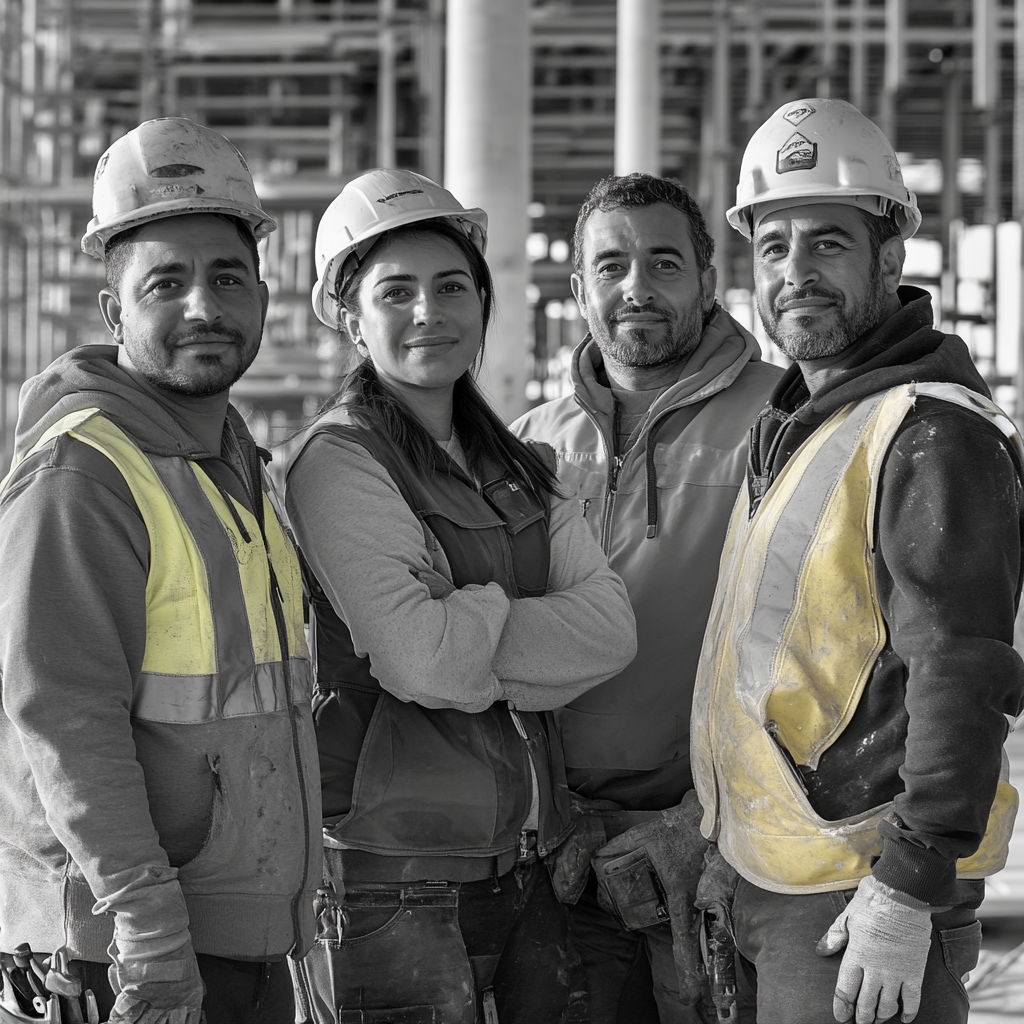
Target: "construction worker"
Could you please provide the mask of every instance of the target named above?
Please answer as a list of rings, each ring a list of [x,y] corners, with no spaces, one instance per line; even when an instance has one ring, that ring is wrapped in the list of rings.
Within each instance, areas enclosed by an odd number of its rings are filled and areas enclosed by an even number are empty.
[[[492,310],[493,286],[485,258],[486,214],[464,207],[445,189],[412,171],[380,169],[355,177],[332,203],[318,226],[313,307],[319,319],[351,340],[363,359],[306,434],[288,472],[287,505],[309,574],[312,629],[318,661],[314,708],[323,784],[325,892],[321,893],[317,943],[300,968],[311,1020],[324,1024],[343,1019],[560,1024],[569,996],[564,912],[555,898],[545,861],[571,829],[564,768],[550,712],[624,667],[635,654],[635,628],[625,591],[581,518],[575,498],[558,493],[551,450],[519,441],[491,409],[473,380]]]
[[[638,623],[638,656],[627,669],[555,712],[578,818],[575,835],[562,851],[556,880],[569,903],[571,938],[582,958],[590,1021],[600,1024],[701,1020],[696,1004],[705,992],[697,967],[691,901],[704,854],[689,762],[689,723],[692,687],[730,512],[744,477],[747,431],[781,373],[761,360],[757,343],[715,300],[714,244],[698,205],[675,179],[633,174],[598,181],[580,210],[575,232],[573,290],[590,331],[572,357],[573,394],[534,409],[512,425],[519,436],[549,443],[558,455],[559,486],[573,497],[627,588]],[[640,916],[630,906],[642,881],[646,903]]]
[[[1001,869],[1018,799],[1006,780],[1005,735],[1024,698],[1024,667],[1012,646],[1014,614],[1021,585],[1022,473],[1020,439],[1012,423],[992,402],[961,338],[935,330],[930,295],[900,284],[905,246],[922,221],[892,148],[879,128],[845,101],[813,98],[785,103],[755,132],[744,153],[731,224],[752,242],[758,313],[770,337],[793,361],[751,431],[749,482],[735,508],[701,662],[692,721],[694,777],[705,813],[702,828],[735,872],[732,923],[739,958],[742,1020],[774,1024],[819,1024],[824,1020],[965,1022],[969,1005],[962,981],[978,959],[984,877]]]
[[[14,466],[0,493],[0,671],[0,948],[11,954],[23,942],[55,964],[70,961],[55,982],[93,992],[94,1004],[63,1005],[66,1021],[99,1016],[116,1024],[180,1024],[290,1021],[294,1009],[286,957],[303,955],[313,939],[312,901],[319,878],[319,782],[310,706],[311,672],[303,632],[301,577],[297,556],[270,501],[261,453],[228,400],[228,390],[257,355],[268,301],[255,244],[276,227],[260,207],[245,160],[224,137],[183,117],[147,121],[116,141],[98,161],[84,252],[104,261],[107,281],[98,298],[114,344],[81,347],[64,354],[22,389]]]

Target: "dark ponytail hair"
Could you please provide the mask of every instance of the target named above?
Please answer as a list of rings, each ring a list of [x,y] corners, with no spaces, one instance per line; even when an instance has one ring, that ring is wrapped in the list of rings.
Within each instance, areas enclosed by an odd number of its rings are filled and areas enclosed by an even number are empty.
[[[382,234],[360,260],[352,253],[339,269],[336,284],[340,305],[358,316],[360,311],[356,297],[360,282],[380,249],[393,239],[411,235],[436,236],[451,242],[468,261],[474,286],[481,298],[483,327],[480,349],[473,366],[455,382],[453,392],[453,426],[472,472],[478,479],[486,479],[485,463],[499,463],[511,480],[542,495],[557,495],[557,478],[553,469],[535,452],[534,447],[518,439],[492,409],[474,379],[482,361],[485,334],[494,312],[492,275],[481,253],[465,234],[444,220],[431,220],[393,229]],[[324,404],[323,413],[347,401],[371,411],[392,441],[407,455],[421,474],[435,471],[437,444],[399,395],[382,382],[368,356],[347,376],[340,389]]]

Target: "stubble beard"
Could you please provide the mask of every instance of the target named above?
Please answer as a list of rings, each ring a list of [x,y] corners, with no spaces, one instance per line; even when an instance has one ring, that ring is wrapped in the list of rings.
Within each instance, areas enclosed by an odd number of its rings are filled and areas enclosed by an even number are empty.
[[[700,301],[693,303],[683,318],[678,318],[669,310],[652,306],[629,307],[630,312],[651,312],[662,316],[664,323],[651,327],[623,327],[616,317],[618,310],[591,326],[591,332],[604,358],[625,367],[652,368],[682,362],[698,347],[706,324],[702,293]]]
[[[830,327],[811,329],[816,317],[795,317],[795,326],[783,328],[779,322],[783,312],[777,308],[778,296],[766,310],[759,294],[757,301],[758,314],[769,338],[786,356],[795,361],[809,361],[836,356],[852,346],[859,338],[878,324],[883,318],[885,296],[877,255],[871,267],[868,300],[854,310],[847,309],[845,295],[825,289],[808,289],[787,293],[787,299],[813,296],[830,298],[834,303],[834,317]]]
[[[252,363],[259,348],[258,344],[248,344],[242,332],[234,328],[220,327],[212,329],[196,327],[176,334],[165,340],[160,349],[166,358],[163,362],[153,360],[149,344],[136,345],[126,330],[125,345],[134,369],[152,385],[174,394],[191,397],[209,397],[226,391],[239,380]],[[235,345],[242,358],[237,362],[224,360],[220,355],[195,355],[192,370],[181,367],[175,357],[179,350],[178,346],[190,336],[208,336],[216,333]],[[198,374],[195,369],[196,365],[203,369]]]

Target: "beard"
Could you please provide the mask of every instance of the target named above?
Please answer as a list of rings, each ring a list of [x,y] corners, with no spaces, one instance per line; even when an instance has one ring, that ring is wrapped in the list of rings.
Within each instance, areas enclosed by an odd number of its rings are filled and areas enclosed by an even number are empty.
[[[670,310],[652,305],[630,306],[612,311],[607,317],[590,325],[592,334],[604,358],[627,367],[656,367],[681,362],[689,356],[699,345],[708,317],[703,307],[704,297],[702,293],[700,299],[692,304],[681,318]],[[663,318],[661,323],[648,326],[629,326],[621,318],[626,314],[651,313]]]
[[[135,370],[151,384],[161,389],[175,394],[192,397],[208,397],[225,391],[238,381],[254,360],[259,348],[259,339],[255,343],[247,342],[243,333],[236,328],[217,325],[197,325],[169,336],[155,350],[151,343],[137,342],[126,329],[124,341],[127,353]],[[190,361],[180,357],[180,347],[191,339],[209,338],[217,335],[234,346],[228,355],[195,353]]]
[[[870,271],[868,296],[852,310],[846,307],[846,297],[843,293],[824,288],[808,288],[779,293],[771,303],[762,301],[760,293],[757,298],[758,313],[765,330],[771,340],[786,356],[795,361],[809,361],[838,355],[853,345],[855,341],[878,324],[883,318],[885,295],[880,272],[880,265],[876,255]],[[833,303],[831,323],[827,326],[816,326],[817,316],[792,316],[785,327],[780,323],[783,312],[779,307],[780,300],[788,303],[813,297],[827,299]]]

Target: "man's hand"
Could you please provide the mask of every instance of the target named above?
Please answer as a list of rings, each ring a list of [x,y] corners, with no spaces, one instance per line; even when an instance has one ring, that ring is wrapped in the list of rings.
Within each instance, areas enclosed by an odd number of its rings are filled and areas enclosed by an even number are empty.
[[[834,998],[833,1010],[836,1021],[847,1022],[856,1013],[856,1024],[872,1024],[889,1019],[898,1012],[900,997],[903,1005],[901,1019],[904,1024],[914,1020],[920,1006],[922,985],[932,934],[931,909],[922,905],[921,909],[908,905],[910,898],[869,876],[862,879],[852,900],[818,943],[816,951],[825,957],[845,948]]]
[[[202,1003],[205,991],[191,942],[187,940],[185,944],[168,953],[152,958],[115,959],[108,972],[111,984],[117,994],[114,1007],[109,1018],[109,1024],[202,1024]]]

